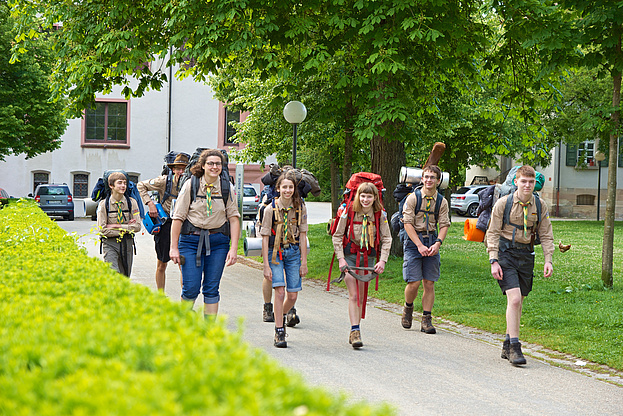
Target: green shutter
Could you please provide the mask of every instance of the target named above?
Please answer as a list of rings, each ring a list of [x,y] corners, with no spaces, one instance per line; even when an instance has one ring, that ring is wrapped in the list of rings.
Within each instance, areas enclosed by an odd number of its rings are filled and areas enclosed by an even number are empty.
[[[577,145],[571,145],[567,144],[566,147],[566,166],[571,166],[575,167],[577,163]]]

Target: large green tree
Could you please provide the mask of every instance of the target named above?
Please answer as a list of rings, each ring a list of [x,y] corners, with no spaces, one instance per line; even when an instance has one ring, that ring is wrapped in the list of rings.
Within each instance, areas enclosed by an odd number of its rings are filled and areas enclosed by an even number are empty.
[[[49,78],[52,71],[52,62],[48,42],[43,38],[33,44],[30,50],[20,56],[20,61],[10,65],[11,50],[15,35],[14,22],[5,3],[0,1],[0,160],[4,160],[4,156],[24,154],[30,157],[59,148],[61,143],[60,138],[66,129],[67,123],[63,114],[63,100],[52,102]]]

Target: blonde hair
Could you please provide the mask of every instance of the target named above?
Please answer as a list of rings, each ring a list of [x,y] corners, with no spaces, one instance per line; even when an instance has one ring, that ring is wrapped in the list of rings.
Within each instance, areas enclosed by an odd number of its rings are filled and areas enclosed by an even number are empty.
[[[359,186],[356,192],[355,197],[353,203],[353,212],[362,212],[363,208],[360,202],[360,194],[364,193],[374,195],[374,201],[372,206],[373,212],[377,212],[383,210],[383,206],[380,200],[379,192],[376,186],[370,182],[362,182]]]

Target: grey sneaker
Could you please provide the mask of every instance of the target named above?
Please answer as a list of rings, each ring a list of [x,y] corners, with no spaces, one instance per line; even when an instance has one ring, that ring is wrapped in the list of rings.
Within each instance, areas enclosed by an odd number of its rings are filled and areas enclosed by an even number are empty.
[[[293,306],[288,312],[286,318],[286,325],[289,327],[293,327],[298,324],[300,323],[300,319],[296,312],[296,310]]]
[[[263,312],[263,322],[274,322],[274,318],[273,305],[272,303],[264,303]]]
[[[503,345],[501,356],[502,359],[508,359],[510,352],[510,340],[504,340]]]
[[[428,334],[433,334],[437,333],[435,328],[432,324],[432,316],[430,315],[424,315],[422,316],[421,327],[421,332],[424,332]]]
[[[510,363],[514,365],[524,365],[526,364],[526,360],[522,352],[521,347],[521,343],[517,343],[513,344],[510,344],[510,348],[508,358]]]
[[[283,331],[279,331],[275,330],[274,342],[274,346],[278,348],[287,348],[287,344],[286,339],[285,341],[286,335],[285,328],[283,328]]]
[[[412,323],[414,306],[408,307],[405,304],[403,307],[403,313],[401,319],[401,323],[404,329],[409,329],[412,327]]]
[[[354,331],[350,331],[349,339],[349,343],[351,344],[354,349],[361,348],[363,345],[361,338],[360,330],[352,330]]]

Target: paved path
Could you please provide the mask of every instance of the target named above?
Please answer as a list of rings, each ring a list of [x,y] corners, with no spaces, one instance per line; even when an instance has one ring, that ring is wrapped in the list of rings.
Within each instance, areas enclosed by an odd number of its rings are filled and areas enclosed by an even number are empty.
[[[221,315],[228,315],[228,325],[234,330],[242,319],[245,339],[252,345],[262,349],[284,365],[301,373],[310,384],[324,386],[330,390],[345,392],[355,399],[362,399],[374,402],[386,401],[397,407],[399,414],[438,415],[446,414],[463,415],[608,415],[623,414],[623,376],[619,374],[610,377],[618,386],[598,379],[594,373],[585,374],[560,368],[534,357],[546,356],[538,346],[527,346],[528,365],[517,369],[499,358],[501,339],[497,336],[446,322],[438,323],[438,334],[430,335],[420,333],[417,323],[412,330],[404,330],[400,325],[399,306],[373,300],[369,304],[367,317],[362,323],[363,349],[355,351],[348,344],[347,296],[344,290],[334,289],[326,293],[323,282],[305,281],[297,306],[302,322],[294,328],[288,328],[288,349],[273,348],[273,324],[261,322],[261,268],[247,259],[242,259],[239,263],[226,269],[221,286]],[[151,235],[138,235],[132,281],[154,288],[155,255]],[[180,273],[174,266],[169,266],[166,292],[172,301],[178,301],[180,294]],[[66,230],[84,234],[96,223],[78,219],[74,222],[58,222]],[[99,249],[90,236],[81,238],[92,256],[99,256]]]

